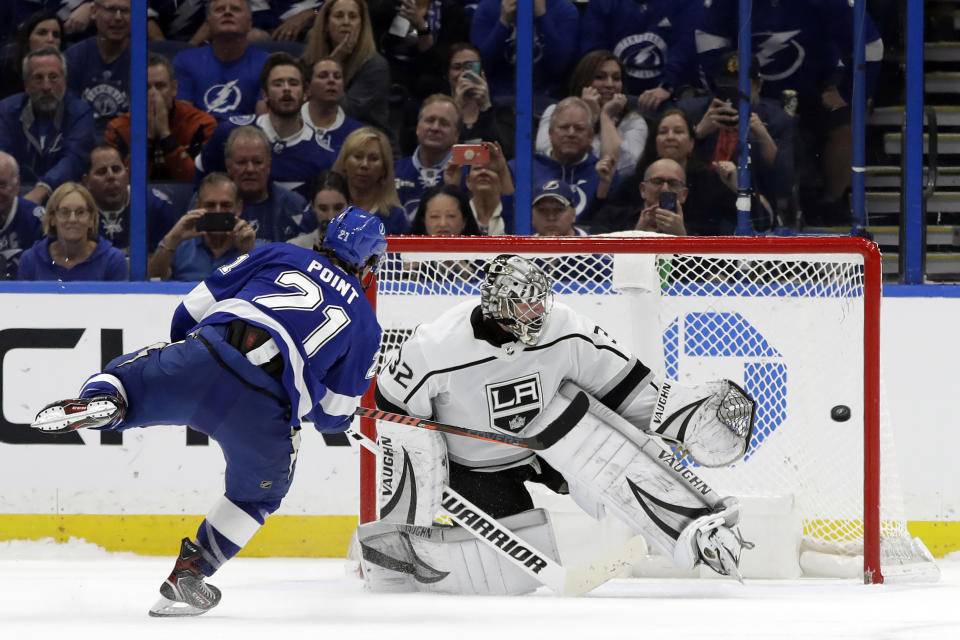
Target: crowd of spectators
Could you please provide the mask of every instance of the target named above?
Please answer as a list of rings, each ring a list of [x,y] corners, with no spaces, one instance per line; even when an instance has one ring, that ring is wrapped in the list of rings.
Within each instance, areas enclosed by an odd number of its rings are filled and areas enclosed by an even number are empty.
[[[715,235],[732,234],[737,224],[738,98],[750,101],[751,222],[757,231],[790,224],[799,208],[828,225],[849,222],[852,9],[846,0],[754,2],[750,96],[738,93],[736,0],[533,0],[532,202],[516,203],[516,48],[518,0],[147,0],[146,141],[148,276],[161,279],[198,280],[259,243],[287,241],[314,247],[331,216],[350,203],[381,216],[389,234],[496,235],[515,233],[518,212],[529,212],[533,234],[578,235],[635,229],[666,234]],[[0,6],[0,279],[126,279],[130,252],[131,70],[131,0],[9,0]],[[865,34],[868,96],[877,85],[884,44],[868,16]],[[199,224],[207,213],[231,214],[229,229]],[[481,145],[476,161],[454,157],[455,145]]]

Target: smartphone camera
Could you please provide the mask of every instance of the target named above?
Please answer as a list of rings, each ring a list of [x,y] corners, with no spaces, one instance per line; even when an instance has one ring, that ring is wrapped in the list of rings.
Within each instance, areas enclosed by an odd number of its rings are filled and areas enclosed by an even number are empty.
[[[675,212],[677,211],[677,193],[666,191],[661,191],[659,195],[659,208]]]
[[[490,160],[490,153],[488,148],[482,145],[476,144],[459,144],[453,146],[451,161],[457,164],[464,164],[468,165],[477,164],[487,164]]]
[[[232,231],[236,223],[236,218],[232,212],[207,212],[197,220],[196,227],[196,231],[206,231],[223,232]]]
[[[477,60],[478,61],[468,61],[463,64],[463,71],[465,72],[470,71],[475,77],[471,76],[467,76],[469,80],[475,84],[479,84],[482,71],[482,67],[481,62]]]

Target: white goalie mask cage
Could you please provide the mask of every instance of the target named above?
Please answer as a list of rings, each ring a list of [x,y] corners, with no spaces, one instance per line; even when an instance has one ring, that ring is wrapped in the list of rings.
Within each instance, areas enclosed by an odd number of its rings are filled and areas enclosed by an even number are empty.
[[[491,260],[485,269],[485,277],[481,287],[481,305],[484,315],[500,322],[525,345],[535,345],[552,308],[553,300],[552,283],[544,271],[532,261],[517,255],[503,254]]]

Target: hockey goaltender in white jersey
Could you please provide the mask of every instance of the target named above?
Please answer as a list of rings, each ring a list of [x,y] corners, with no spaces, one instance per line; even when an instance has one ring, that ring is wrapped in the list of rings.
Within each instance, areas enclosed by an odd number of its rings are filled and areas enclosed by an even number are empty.
[[[656,377],[649,368],[615,342],[599,325],[563,304],[554,304],[550,279],[533,261],[514,255],[500,255],[487,265],[479,299],[458,304],[431,322],[419,326],[380,372],[377,385],[377,408],[481,431],[529,436],[550,430],[552,446],[536,451],[500,443],[380,422],[380,520],[358,528],[363,574],[369,589],[380,591],[416,590],[453,593],[520,594],[541,586],[533,572],[521,570],[469,532],[435,524],[447,486],[514,533],[556,558],[556,545],[548,515],[534,506],[524,481],[539,482],[560,493],[569,493],[583,509],[597,518],[608,509],[683,569],[704,562],[723,575],[736,575],[743,542],[735,527],[740,516],[736,499],[718,496],[661,443],[680,446],[701,465],[723,466],[743,457],[752,431],[755,405],[737,385],[724,380],[689,389]],[[576,408],[576,418],[562,428],[558,416],[569,417]]]

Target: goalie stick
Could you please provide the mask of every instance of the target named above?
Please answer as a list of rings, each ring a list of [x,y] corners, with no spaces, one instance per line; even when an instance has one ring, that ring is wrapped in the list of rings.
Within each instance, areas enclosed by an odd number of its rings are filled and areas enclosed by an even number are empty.
[[[624,568],[631,566],[647,555],[646,541],[639,535],[633,537],[620,547],[580,567],[567,568],[543,553],[502,525],[498,521],[445,484],[443,488],[442,504],[444,511],[452,520],[508,561],[556,593],[567,596],[577,596],[588,592],[611,579]],[[349,429],[347,434],[374,454],[380,454],[380,446],[365,435]],[[398,524],[398,528],[412,535],[422,535],[422,527]]]
[[[548,448],[557,442],[579,422],[587,412],[590,405],[588,395],[579,391],[564,411],[544,429],[536,435],[525,437],[494,432],[489,432],[445,424],[427,419],[363,407],[358,407],[355,411],[355,415],[399,424],[500,443],[533,450],[542,450]]]

